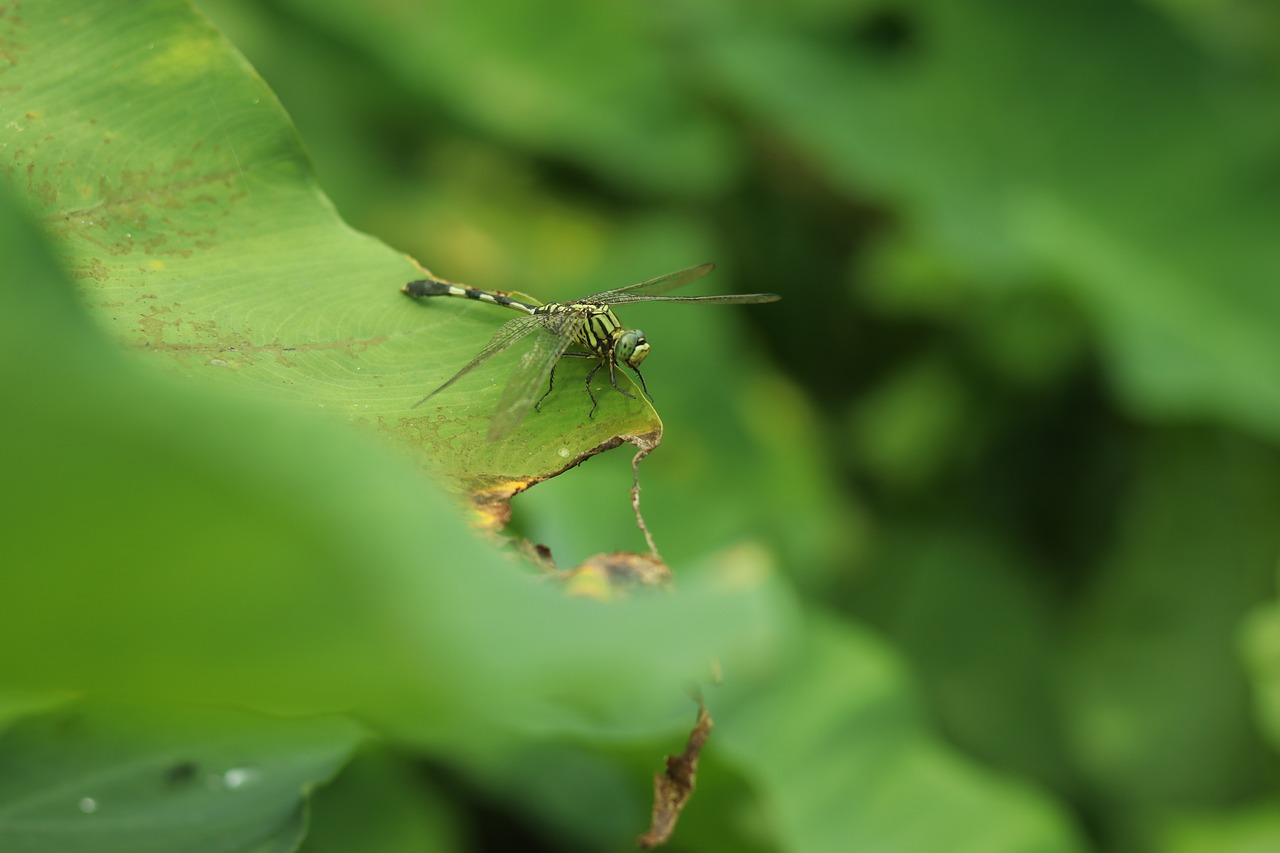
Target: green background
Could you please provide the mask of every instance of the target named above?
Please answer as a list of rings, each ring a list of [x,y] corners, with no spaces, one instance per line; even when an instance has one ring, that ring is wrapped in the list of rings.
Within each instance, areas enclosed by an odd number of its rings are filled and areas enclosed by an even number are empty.
[[[695,712],[685,692],[719,660],[724,684],[703,689],[716,725],[671,850],[1251,851],[1280,848],[1280,619],[1274,582],[1280,537],[1280,11],[1249,0],[1110,2],[485,2],[44,2],[0,5],[0,489],[0,725],[0,850],[293,849],[323,850],[628,849],[647,823],[652,772],[681,747]],[[410,406],[468,360],[507,315],[486,305],[412,303],[396,291],[421,272],[406,255],[448,280],[565,300],[709,260],[719,269],[688,293],[779,292],[782,303],[753,307],[633,306],[620,315],[648,333],[653,410],[610,392],[592,421],[567,367],[555,405],[496,447],[481,440],[505,367],[499,361],[420,410]],[[640,466],[645,517],[676,578],[675,593],[603,602],[568,597],[473,533],[449,492],[508,491],[553,473],[612,437],[663,430],[661,446]],[[630,451],[605,452],[515,498],[510,531],[546,545],[564,569],[598,552],[644,550],[630,507]]]

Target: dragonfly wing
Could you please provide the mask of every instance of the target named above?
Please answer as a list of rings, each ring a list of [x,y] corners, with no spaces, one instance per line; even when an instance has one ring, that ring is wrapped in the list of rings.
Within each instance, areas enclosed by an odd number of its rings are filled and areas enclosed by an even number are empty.
[[[515,318],[505,323],[491,339],[482,351],[452,377],[429,394],[423,397],[415,406],[419,405],[444,390],[484,362],[505,350],[544,325],[547,318],[537,315],[530,315]]]
[[[537,335],[531,349],[525,353],[506,385],[490,423],[488,439],[495,442],[510,433],[519,423],[540,394],[552,368],[570,347],[585,325],[585,317],[575,312],[546,316],[542,327],[546,334]]]
[[[686,297],[678,297],[655,295],[640,295],[624,294],[616,290],[613,294],[619,297],[608,301],[606,304],[622,304],[644,302],[671,302],[717,304],[753,304],[773,302],[781,299],[780,295],[769,293],[743,294],[731,295],[713,295]]]
[[[665,293],[686,285],[706,275],[714,269],[714,264],[707,263],[670,273],[639,283],[614,290],[604,292],[575,301],[602,304],[618,304],[636,300],[627,297],[638,295],[655,295]]]

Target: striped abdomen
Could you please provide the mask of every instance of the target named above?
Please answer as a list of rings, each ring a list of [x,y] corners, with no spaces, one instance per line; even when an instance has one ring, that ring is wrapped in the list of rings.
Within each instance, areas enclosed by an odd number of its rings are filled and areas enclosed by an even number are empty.
[[[402,292],[409,296],[416,298],[427,296],[450,296],[495,304],[528,313],[535,313],[535,308],[544,306],[533,306],[511,297],[431,279],[424,279],[409,282],[402,288]]]

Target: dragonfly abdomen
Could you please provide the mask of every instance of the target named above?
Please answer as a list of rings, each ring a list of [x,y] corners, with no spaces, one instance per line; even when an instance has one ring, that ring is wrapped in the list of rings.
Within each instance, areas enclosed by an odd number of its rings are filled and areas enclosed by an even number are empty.
[[[410,281],[402,289],[402,293],[415,298],[430,296],[450,296],[495,304],[533,314],[536,307],[508,296],[468,287],[464,287],[432,279]]]

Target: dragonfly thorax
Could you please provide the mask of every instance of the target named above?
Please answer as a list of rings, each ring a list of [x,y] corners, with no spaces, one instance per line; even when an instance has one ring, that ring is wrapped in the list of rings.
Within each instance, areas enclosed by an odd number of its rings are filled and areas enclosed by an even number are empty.
[[[579,315],[584,321],[577,340],[585,349],[603,360],[630,367],[634,370],[648,354],[649,346],[642,331],[625,329],[607,305],[581,302],[572,304],[550,303],[535,309],[539,312],[554,313],[573,313]]]

